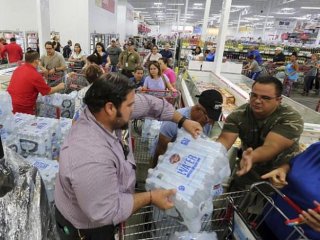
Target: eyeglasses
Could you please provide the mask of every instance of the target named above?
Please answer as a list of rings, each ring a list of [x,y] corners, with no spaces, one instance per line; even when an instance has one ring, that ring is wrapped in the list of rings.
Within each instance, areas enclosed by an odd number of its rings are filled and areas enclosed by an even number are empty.
[[[44,48],[47,50],[52,50],[54,48]]]
[[[272,101],[270,100],[274,99],[281,97],[279,96],[272,97],[263,95],[259,95],[253,92],[251,92],[250,94],[249,92],[250,99],[253,100],[259,99],[263,101]]]

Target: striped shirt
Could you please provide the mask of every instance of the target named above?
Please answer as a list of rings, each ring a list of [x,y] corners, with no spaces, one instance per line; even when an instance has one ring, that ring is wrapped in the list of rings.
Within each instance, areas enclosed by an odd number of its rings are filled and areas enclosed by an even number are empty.
[[[59,171],[56,182],[55,195],[55,204],[64,217],[74,225],[77,229],[87,229],[100,227],[106,225],[115,225],[125,220],[131,215],[133,208],[133,197],[135,182],[135,162],[131,149],[126,161],[120,142],[121,134],[121,130],[117,130],[113,133],[104,128],[95,118],[91,113],[88,108],[86,108],[75,125],[72,128],[68,136],[65,140],[60,152]],[[135,97],[134,109],[131,119],[135,118],[152,117],[161,120],[169,120],[173,119],[174,107],[164,100],[147,95],[141,95],[137,94]]]

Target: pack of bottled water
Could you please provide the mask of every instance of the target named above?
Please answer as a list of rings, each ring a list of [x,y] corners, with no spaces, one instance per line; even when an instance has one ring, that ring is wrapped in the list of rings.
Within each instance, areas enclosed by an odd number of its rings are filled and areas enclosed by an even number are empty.
[[[142,135],[141,133],[142,140],[144,143],[148,142],[148,151],[149,151],[152,156],[154,152],[156,147],[159,134],[162,122],[163,121],[160,121],[152,119],[145,119],[142,128]]]
[[[28,155],[43,157],[51,159],[57,159],[59,155],[59,151],[61,135],[60,133],[59,122],[57,119],[52,119],[39,117],[26,123],[23,127],[19,128],[16,134],[20,144],[20,154],[25,157],[30,156]]]
[[[12,102],[10,94],[6,91],[0,91],[0,120],[7,115],[7,114],[12,113]]]
[[[13,121],[12,104],[11,97],[7,91],[0,91],[0,136],[4,141],[13,130],[14,126],[13,125]]]
[[[189,134],[183,130],[179,130],[177,140],[173,143],[169,143],[167,151],[164,155],[159,157],[158,164],[155,169],[149,169],[148,173],[148,177],[146,181],[146,189],[149,190],[157,188],[168,189],[176,189],[177,192],[174,198],[175,207],[166,211],[167,214],[178,219],[182,223],[187,226],[190,232],[199,232],[201,228],[201,219],[206,216],[210,216],[213,210],[213,205],[212,203],[214,186],[221,184],[230,174],[229,162],[226,149],[222,144],[214,142],[204,135],[195,139]],[[220,194],[215,191],[215,195]]]
[[[72,119],[68,118],[60,118],[59,121],[60,130],[61,134],[60,144],[61,146],[65,138],[68,134],[71,128],[72,124]]]
[[[183,232],[176,232],[168,239],[171,240],[218,240],[217,235],[215,232],[207,232],[195,233],[191,233],[187,231]]]
[[[44,96],[40,96],[39,94],[37,101],[37,115],[43,117],[56,118],[58,114],[56,110],[60,111],[61,118],[62,117],[69,118],[73,118],[75,109],[75,99],[77,96],[77,91],[74,91],[69,94],[63,94],[57,93],[50,95]]]
[[[49,202],[53,202],[54,201],[54,197],[55,181],[58,173],[59,167],[58,161],[45,158],[43,158],[35,156],[30,156],[25,159],[31,164],[31,165],[37,168],[39,172],[44,183]]]

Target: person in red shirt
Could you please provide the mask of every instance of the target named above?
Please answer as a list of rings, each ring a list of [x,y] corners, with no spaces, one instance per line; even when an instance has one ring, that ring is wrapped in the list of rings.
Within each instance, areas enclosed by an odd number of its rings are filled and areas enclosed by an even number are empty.
[[[24,113],[31,114],[35,115],[36,100],[38,96],[39,92],[43,95],[49,95],[64,89],[65,85],[61,83],[54,87],[49,87],[40,73],[38,73],[36,68],[39,64],[39,53],[33,50],[25,53],[25,64],[17,68],[13,73],[8,89],[9,94],[11,95],[13,108],[13,113],[19,112]]]
[[[10,63],[14,63],[19,61],[23,59],[23,54],[21,46],[16,43],[16,40],[13,36],[10,40],[10,44],[4,46],[4,47],[1,54],[3,56],[5,56],[6,52],[8,55],[8,62]]]
[[[0,38],[0,64],[6,63],[3,61],[5,60],[5,56],[2,55],[2,53],[6,44],[6,42],[4,38]]]

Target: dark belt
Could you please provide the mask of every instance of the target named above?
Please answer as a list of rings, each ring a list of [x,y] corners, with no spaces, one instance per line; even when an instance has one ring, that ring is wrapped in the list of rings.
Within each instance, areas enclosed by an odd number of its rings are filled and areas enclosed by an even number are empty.
[[[114,236],[118,228],[116,226],[112,225],[108,225],[96,228],[88,229],[78,229],[73,226],[60,212],[57,208],[56,206],[55,209],[55,218],[56,220],[57,230],[59,234],[61,240],[115,240]]]

